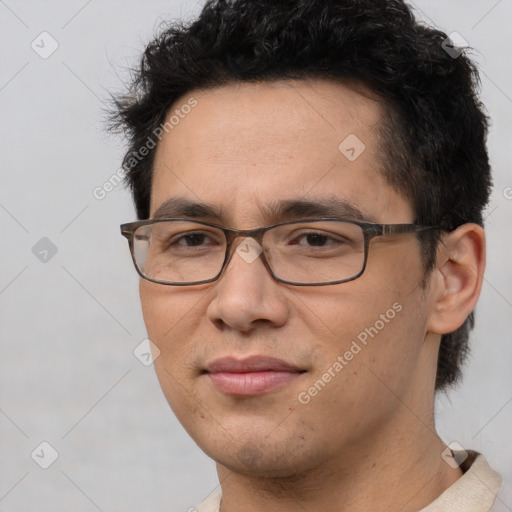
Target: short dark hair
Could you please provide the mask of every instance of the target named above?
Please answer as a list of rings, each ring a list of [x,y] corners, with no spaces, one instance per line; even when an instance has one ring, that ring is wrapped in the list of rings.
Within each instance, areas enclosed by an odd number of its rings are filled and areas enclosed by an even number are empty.
[[[180,99],[194,90],[203,90],[237,82],[261,82],[292,79],[326,79],[363,88],[378,96],[387,111],[379,135],[384,175],[390,185],[410,201],[414,209],[416,223],[439,226],[448,232],[469,221],[483,226],[482,213],[488,201],[491,187],[491,175],[486,146],[488,119],[478,98],[479,75],[475,66],[465,53],[449,47],[446,34],[417,22],[409,6],[400,0],[208,0],[197,19],[187,22],[170,22],[146,48],[139,67],[133,73],[128,92],[112,97],[109,126],[113,131],[123,129],[130,144],[124,158],[125,179],[132,192],[138,219],[148,218],[150,201],[154,148],[141,157],[138,150],[147,144],[164,122],[172,106]],[[436,378],[436,391],[453,385],[461,378],[461,367],[468,353],[468,338],[475,321],[472,313],[458,330],[442,336]],[[441,230],[420,236],[426,276],[434,266]]]

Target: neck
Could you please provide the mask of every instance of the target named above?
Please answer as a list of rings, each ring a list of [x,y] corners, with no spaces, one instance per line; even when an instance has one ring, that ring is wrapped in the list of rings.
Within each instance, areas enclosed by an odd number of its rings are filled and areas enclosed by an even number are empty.
[[[459,468],[453,469],[440,457],[445,445],[434,430],[433,417],[427,421],[420,419],[407,408],[401,407],[402,415],[387,426],[381,427],[372,440],[364,439],[359,444],[350,446],[342,453],[334,454],[319,467],[283,478],[265,478],[237,473],[219,464],[217,468],[223,491],[221,512],[235,512],[242,509],[246,512],[290,512],[300,510],[331,512],[355,512],[399,510],[403,512],[414,512],[420,510],[434,500],[463,474]]]

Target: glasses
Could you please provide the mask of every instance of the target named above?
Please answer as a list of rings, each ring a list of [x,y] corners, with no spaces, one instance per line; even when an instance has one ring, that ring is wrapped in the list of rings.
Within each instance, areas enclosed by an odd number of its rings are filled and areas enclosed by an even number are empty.
[[[376,237],[419,232],[439,228],[412,224],[379,224],[334,218],[316,218],[289,221],[251,230],[239,230],[223,227],[216,224],[186,219],[145,220],[121,225],[121,232],[128,240],[133,262],[137,271],[141,277],[152,282],[166,285],[183,286],[209,283],[218,280],[230,259],[231,249],[235,238],[246,237],[235,251],[249,263],[261,255],[265,266],[276,281],[297,286],[314,286],[338,284],[354,280],[362,275],[366,267],[370,241]]]

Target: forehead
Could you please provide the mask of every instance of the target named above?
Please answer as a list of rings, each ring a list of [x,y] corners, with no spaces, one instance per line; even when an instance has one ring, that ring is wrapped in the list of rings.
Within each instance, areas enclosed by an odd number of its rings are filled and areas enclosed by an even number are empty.
[[[172,128],[165,133],[156,150],[151,199],[151,216],[166,201],[175,197],[185,198],[196,203],[217,204],[223,213],[225,222],[251,222],[260,225],[268,205],[283,201],[338,199],[376,218],[387,209],[391,218],[396,206],[405,215],[411,213],[407,203],[384,181],[379,143],[379,125],[385,111],[378,101],[340,84],[323,80],[306,82],[284,81],[258,83],[235,83],[209,90],[196,90],[177,101],[168,114],[168,120],[173,116]],[[181,108],[186,104],[194,104],[193,108]]]

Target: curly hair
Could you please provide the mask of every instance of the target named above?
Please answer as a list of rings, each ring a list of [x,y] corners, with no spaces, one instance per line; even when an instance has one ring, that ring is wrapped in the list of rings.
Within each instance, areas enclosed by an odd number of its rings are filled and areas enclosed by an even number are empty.
[[[145,50],[138,68],[134,70],[127,93],[111,97],[113,104],[109,121],[111,130],[124,132],[128,140],[128,149],[124,157],[125,181],[132,192],[138,219],[148,219],[155,145],[141,157],[139,150],[157,133],[173,105],[187,94],[236,82],[258,82],[293,79],[325,79],[368,90],[378,96],[386,110],[379,137],[385,177],[388,183],[410,201],[415,210],[415,223],[439,226],[441,230],[419,234],[426,277],[434,266],[441,233],[450,231],[467,222],[483,225],[482,213],[488,201],[492,182],[486,144],[489,121],[478,98],[479,75],[475,65],[463,51],[450,51],[447,34],[416,21],[409,5],[400,0],[208,0],[196,20],[172,22],[165,26]],[[474,324],[472,313],[458,330],[442,336],[437,366],[436,391],[452,386],[461,378],[461,367],[467,355],[469,334]]]

